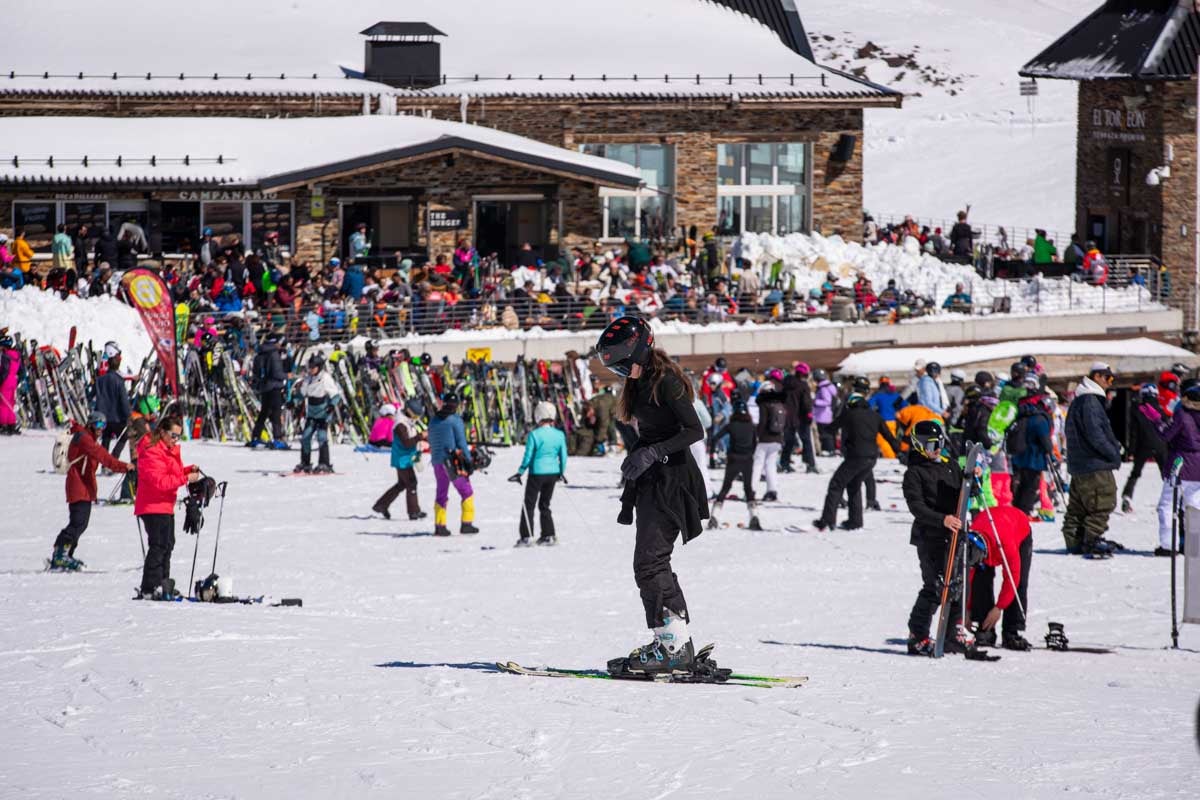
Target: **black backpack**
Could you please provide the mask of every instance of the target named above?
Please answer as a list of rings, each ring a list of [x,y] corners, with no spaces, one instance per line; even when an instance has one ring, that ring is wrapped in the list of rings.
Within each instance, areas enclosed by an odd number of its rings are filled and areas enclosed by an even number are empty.
[[[1028,426],[1031,415],[1021,415],[1009,428],[1005,436],[1005,450],[1012,457],[1023,453],[1028,449],[1027,436]]]
[[[778,435],[784,432],[786,424],[786,409],[782,403],[770,403],[765,406],[765,411],[767,415],[766,422],[766,430],[769,434]]]
[[[259,392],[263,391],[263,387],[267,379],[270,365],[270,355],[264,352],[259,352],[255,357],[253,367],[253,388]]]

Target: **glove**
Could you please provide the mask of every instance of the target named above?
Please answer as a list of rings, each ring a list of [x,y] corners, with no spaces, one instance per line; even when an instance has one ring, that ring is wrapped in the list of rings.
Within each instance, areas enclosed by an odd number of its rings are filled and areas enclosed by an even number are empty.
[[[190,496],[185,502],[185,520],[183,526],[184,532],[195,536],[203,526],[204,522],[200,501],[196,498]]]
[[[621,468],[622,477],[627,481],[634,481],[649,469],[655,462],[665,461],[665,457],[660,453],[657,447],[651,445],[636,450],[628,455],[623,462]]]
[[[570,484],[569,483],[565,474],[560,474],[559,479],[562,483],[566,484]]]
[[[516,473],[508,478],[508,482],[514,482],[512,483],[522,484],[522,477],[520,473]]]

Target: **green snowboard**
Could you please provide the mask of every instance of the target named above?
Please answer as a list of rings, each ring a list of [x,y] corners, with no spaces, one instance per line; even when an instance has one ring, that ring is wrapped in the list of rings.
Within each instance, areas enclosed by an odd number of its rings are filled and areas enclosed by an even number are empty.
[[[991,449],[993,453],[1003,444],[1006,432],[1016,419],[1018,412],[1018,408],[1015,402],[1007,400],[1001,400],[990,415],[987,428],[990,440],[994,443]]]

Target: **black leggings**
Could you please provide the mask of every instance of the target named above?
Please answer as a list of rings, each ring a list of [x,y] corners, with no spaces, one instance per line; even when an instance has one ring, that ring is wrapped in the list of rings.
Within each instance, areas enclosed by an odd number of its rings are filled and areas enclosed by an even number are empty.
[[[81,536],[87,528],[90,520],[92,503],[87,501],[69,503],[68,507],[69,513],[69,522],[59,533],[54,544],[55,549],[66,547],[69,555],[73,556]]]
[[[722,485],[717,494],[717,503],[723,503],[734,482],[740,477],[743,484],[744,500],[748,503],[753,503],[755,497],[754,493],[752,472],[753,462],[753,456],[732,455],[727,461]]]
[[[948,544],[947,539],[940,537],[921,537],[916,545],[922,580],[922,586],[911,611],[908,623],[910,635],[919,640],[929,637],[933,617],[939,610]],[[958,621],[960,603],[951,601],[949,610],[950,614],[948,636],[952,625]]]
[[[1020,578],[1016,590],[1016,598],[1003,612],[1002,630],[1006,634],[1015,634],[1025,629],[1028,610],[1027,592],[1032,553],[1032,536],[1028,536],[1019,546]],[[971,580],[970,611],[972,621],[977,624],[981,622],[995,605],[994,582],[996,571],[995,567],[980,566],[975,570]]]
[[[283,399],[283,389],[272,389],[261,393],[261,407],[251,435],[251,442],[257,442],[268,421],[270,422],[274,440],[278,441],[283,438],[281,419],[281,414]]]
[[[645,612],[647,628],[662,627],[665,608],[687,620],[687,610],[684,596],[671,566],[671,557],[675,540],[681,532],[658,506],[652,486],[639,487],[636,502],[636,535],[633,565],[635,581],[639,589]]]
[[[559,479],[559,474],[541,475],[530,474],[525,485],[523,508],[519,531],[522,539],[531,538],[535,504],[538,511],[542,539],[555,535],[555,527],[551,512],[550,505],[555,486]]]
[[[149,594],[166,579],[170,577],[171,556],[175,542],[174,523],[174,515],[162,514],[147,514],[140,517],[147,536],[148,546],[144,565],[141,588],[143,594]]]

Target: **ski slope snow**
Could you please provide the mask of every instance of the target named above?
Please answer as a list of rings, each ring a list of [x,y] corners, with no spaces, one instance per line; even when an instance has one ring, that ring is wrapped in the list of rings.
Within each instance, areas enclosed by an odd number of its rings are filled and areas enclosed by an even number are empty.
[[[868,513],[864,532],[790,533],[785,525],[811,521],[835,462],[822,460],[823,476],[782,475],[781,502],[763,506],[764,532],[713,530],[676,552],[675,565],[690,604],[696,640],[717,642],[716,660],[739,671],[810,675],[800,690],[655,685],[528,678],[495,673],[492,661],[593,669],[646,640],[631,571],[632,530],[614,525],[618,458],[573,459],[553,502],[561,545],[514,551],[521,488],[503,479],[517,468],[519,450],[500,450],[489,474],[475,478],[481,535],[432,539],[430,523],[372,519],[369,506],[391,479],[386,457],[333,447],[338,476],[283,479],[296,454],[252,451],[230,444],[184,443],[184,459],[229,482],[216,572],[233,578],[237,593],[303,597],[303,608],[133,602],[141,556],[129,507],[97,507],[78,552],[94,572],[64,576],[40,571],[65,514],[61,476],[47,474],[52,436],[34,432],[0,442],[0,484],[7,487],[0,548],[0,701],[7,721],[0,736],[0,796],[25,799],[72,797],[269,798],[319,797],[542,798],[1023,798],[1191,798],[1200,779],[1193,727],[1200,687],[1200,632],[1184,627],[1180,651],[1169,651],[1168,562],[1148,555],[1155,543],[1153,511],[1160,481],[1147,470],[1132,515],[1114,517],[1112,536],[1134,551],[1104,563],[1065,557],[1056,525],[1036,525],[1028,637],[1040,646],[1048,619],[1063,622],[1073,644],[1111,647],[1112,655],[1047,652],[1007,653],[995,664],[907,658],[900,643],[919,578],[894,463],[880,462],[882,513]],[[218,520],[214,507],[199,540],[199,575],[207,574]],[[194,539],[178,531],[172,574],[187,580]],[[433,487],[428,469],[421,474],[421,505],[429,511]],[[744,506],[728,503],[728,521],[743,521]],[[101,478],[102,497],[118,478]]]

